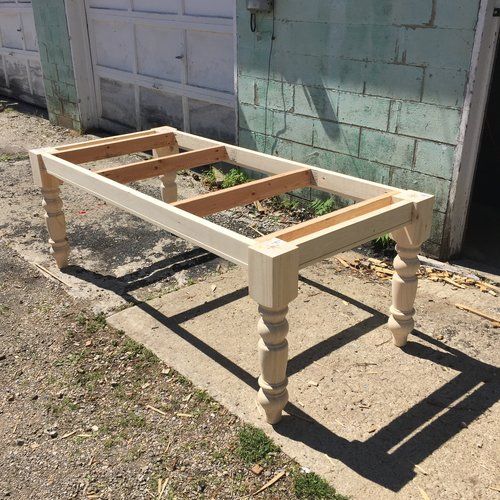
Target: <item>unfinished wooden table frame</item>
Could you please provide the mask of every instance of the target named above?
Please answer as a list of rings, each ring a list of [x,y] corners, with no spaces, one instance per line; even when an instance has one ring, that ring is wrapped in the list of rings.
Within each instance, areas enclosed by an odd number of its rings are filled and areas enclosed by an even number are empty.
[[[277,423],[288,400],[286,369],[288,353],[288,323],[286,319],[288,304],[298,295],[298,277],[299,269],[390,232],[397,244],[392,285],[393,298],[388,325],[397,346],[404,346],[414,325],[414,303],[417,287],[418,253],[421,245],[430,235],[433,197],[427,194],[402,190],[192,135],[169,127],[161,127],[152,130],[75,144],[30,151],[30,155],[35,183],[41,188],[51,251],[60,269],[68,265],[69,248],[59,187],[62,182],[67,182],[234,263],[248,267],[249,294],[257,302],[260,316],[258,351],[261,370],[258,399],[265,411],[268,423]],[[357,201],[353,205],[253,240],[203,219],[206,215],[308,186]],[[177,201],[176,171],[222,161],[269,175],[265,178],[227,189]],[[83,163],[152,149],[154,159],[93,171],[78,165]],[[162,202],[123,184],[152,177],[160,177]]]

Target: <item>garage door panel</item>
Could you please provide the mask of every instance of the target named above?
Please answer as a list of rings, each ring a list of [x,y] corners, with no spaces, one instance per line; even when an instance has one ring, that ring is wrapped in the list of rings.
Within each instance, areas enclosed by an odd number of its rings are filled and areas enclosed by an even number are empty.
[[[189,106],[190,128],[191,133],[193,133],[225,142],[234,143],[235,139],[235,124],[234,109],[193,99],[189,99]]]
[[[19,49],[23,50],[23,44],[22,27],[21,27],[19,15],[15,14],[3,13],[0,16],[0,31],[2,46],[6,48]]]
[[[218,33],[213,33],[201,31],[187,31],[187,38],[188,83],[194,85],[227,92],[232,92],[234,87],[233,79],[234,77],[234,51],[232,42],[233,38],[232,34]]]
[[[234,86],[234,45],[235,39],[233,21],[234,0],[127,0],[127,5],[118,0],[87,0],[91,53],[96,86],[100,126],[118,130],[118,127],[145,128],[168,124],[187,131],[192,130],[217,139],[234,141],[236,120]]]
[[[151,12],[169,14],[177,14],[179,5],[179,0],[133,0],[133,10],[137,12]]]
[[[44,97],[45,94],[44,89],[44,85],[43,81],[42,70],[39,62],[35,61],[29,61],[29,67],[32,85],[32,90],[34,94],[40,97]]]
[[[7,81],[5,75],[5,73],[3,67],[4,67],[3,60],[3,56],[0,56],[0,88],[2,87],[6,88],[7,86]]]
[[[129,23],[116,21],[104,20],[94,20],[93,25],[93,30],[95,38],[95,50],[97,57],[97,64],[102,66],[131,72],[134,68],[134,52],[132,31],[132,27]]]
[[[27,70],[25,62],[14,57],[5,56],[4,59],[6,68],[6,72],[8,76],[10,89],[18,95],[25,94],[30,94],[30,89]]]
[[[27,12],[22,14],[22,20],[24,31],[24,37],[26,48],[26,50],[33,51],[39,51],[37,40],[33,12]]]
[[[234,0],[185,0],[185,13],[191,15],[212,16],[232,18],[233,16],[234,4]]]
[[[129,0],[88,0],[88,4],[90,7],[99,8],[119,10],[128,10],[130,4]]]
[[[102,117],[110,121],[132,128],[136,128],[135,107],[135,94],[134,85],[109,79],[101,78],[99,84],[101,96]]]
[[[140,101],[141,127],[145,129],[159,126],[168,125],[181,129],[183,128],[183,108],[181,96],[163,92],[153,89],[149,89],[142,87],[140,89]]]
[[[11,95],[18,99],[46,107],[45,94],[41,72],[37,40],[32,8],[30,0],[23,0],[11,1],[0,0],[0,92],[6,95]]]
[[[183,57],[183,32],[179,29],[159,26],[145,25],[136,25],[136,40],[138,55],[138,72],[143,75],[156,77],[171,81],[180,82],[182,77],[183,61],[177,57]]]

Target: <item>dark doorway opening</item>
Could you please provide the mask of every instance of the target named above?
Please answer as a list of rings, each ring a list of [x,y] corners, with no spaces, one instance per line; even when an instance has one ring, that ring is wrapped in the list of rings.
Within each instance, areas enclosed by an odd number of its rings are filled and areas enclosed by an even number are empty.
[[[488,101],[485,115],[479,152],[470,204],[464,243],[462,249],[463,257],[474,260],[497,272],[500,268],[500,51],[499,42],[497,47]]]

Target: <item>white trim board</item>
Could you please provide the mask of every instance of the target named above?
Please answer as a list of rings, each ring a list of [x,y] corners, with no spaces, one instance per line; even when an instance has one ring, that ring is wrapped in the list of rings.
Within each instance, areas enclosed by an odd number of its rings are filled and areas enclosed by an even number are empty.
[[[493,11],[495,7],[500,7],[500,2],[496,0],[481,0],[471,61],[470,73],[462,115],[462,119],[458,144],[456,148],[454,168],[451,185],[447,215],[445,222],[443,248],[445,254],[440,257],[447,258],[456,255],[460,252],[467,224],[467,220],[483,126],[485,113],[491,81],[492,71],[500,25],[500,17],[493,17]]]

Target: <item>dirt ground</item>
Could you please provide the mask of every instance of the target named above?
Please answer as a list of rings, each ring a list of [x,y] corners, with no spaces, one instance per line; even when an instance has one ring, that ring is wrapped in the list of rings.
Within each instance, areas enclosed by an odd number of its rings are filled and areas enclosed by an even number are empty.
[[[248,302],[241,272],[214,256],[68,186],[62,187],[73,265],[60,274],[49,257],[39,193],[32,184],[26,149],[81,139],[33,114],[32,107],[0,113],[0,232],[2,248],[2,300],[8,309],[0,315],[3,359],[0,364],[4,397],[0,416],[4,496],[62,498],[101,493],[104,498],[148,498],[146,490],[154,491],[154,482],[165,470],[179,499],[202,496],[195,478],[207,476],[207,498],[240,498],[263,483],[239,463],[227,470],[211,457],[218,448],[232,449],[239,421],[223,407],[211,401],[199,403],[194,397],[176,407],[196,389],[179,387],[178,376],[164,376],[161,364],[148,362],[147,351],[133,354],[131,363],[126,339],[108,327],[86,327],[100,311],[126,319],[133,333],[142,320],[158,335],[172,324],[155,325],[161,315],[177,319],[191,336],[181,335],[181,351],[161,356],[179,370],[190,347],[206,344],[214,354],[206,367],[217,375],[221,366],[220,387],[209,378],[209,387],[203,387],[201,372],[182,372],[236,414],[258,424],[255,405],[245,396],[254,392],[257,366],[255,353],[254,306]],[[490,323],[453,307],[458,301],[499,315],[499,298],[473,290],[422,280],[419,290],[416,336],[405,350],[397,350],[388,343],[384,324],[391,293],[388,282],[344,268],[330,259],[303,272],[301,292],[290,311],[290,416],[274,430],[265,428],[290,456],[326,477],[342,492],[357,498],[499,498],[499,436],[498,331]],[[286,223],[286,215],[271,221],[244,208],[218,215],[215,221],[253,237]],[[184,464],[193,452],[182,449],[182,425],[213,453],[206,452],[207,463]],[[195,422],[176,419],[171,427],[144,406],[157,406],[166,400],[167,411],[188,413],[205,408]],[[195,175],[178,176],[181,197],[202,189]],[[291,482],[283,482],[268,493],[270,498],[289,498]],[[164,446],[169,446],[185,469],[165,465]],[[158,196],[158,184],[153,181],[140,184],[142,191]],[[270,474],[283,468],[287,458],[278,456]],[[216,305],[198,315],[185,312],[202,308],[207,301]],[[233,332],[228,342],[216,332]],[[101,373],[95,380],[87,380],[94,371]],[[149,311],[149,319],[136,311]],[[44,269],[58,277],[56,283]]]

